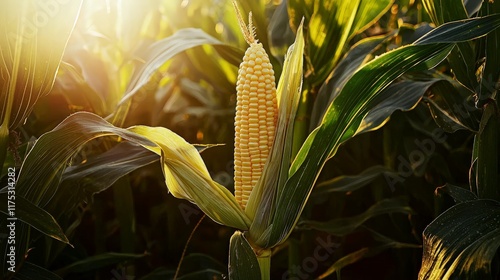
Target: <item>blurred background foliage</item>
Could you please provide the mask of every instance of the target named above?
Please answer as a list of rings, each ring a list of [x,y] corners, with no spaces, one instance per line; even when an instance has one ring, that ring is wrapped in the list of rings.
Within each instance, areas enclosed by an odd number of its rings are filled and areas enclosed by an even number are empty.
[[[321,276],[329,279],[381,279],[416,279],[422,263],[422,231],[442,212],[454,204],[453,199],[435,189],[447,183],[468,188],[474,136],[482,116],[474,106],[472,86],[451,79],[450,62],[444,61],[435,70],[408,74],[397,81],[421,82],[412,95],[416,104],[394,113],[381,129],[359,135],[343,145],[323,169],[299,223],[288,241],[272,253],[272,279],[312,279]],[[22,159],[32,139],[52,129],[73,112],[91,111],[122,128],[138,124],[167,127],[194,144],[225,144],[203,151],[202,157],[215,180],[232,189],[235,86],[238,64],[246,47],[229,0],[107,0],[103,1],[84,1],[79,19],[69,41],[52,92],[39,100],[25,124],[17,130],[20,145],[14,148]],[[89,197],[69,212],[55,204],[50,211],[58,220],[74,248],[42,238],[34,243],[30,261],[67,279],[138,279],[166,279],[174,275],[186,245],[186,255],[180,268],[179,279],[223,279],[221,275],[227,273],[228,241],[233,231],[204,218],[188,243],[188,239],[203,214],[196,206],[168,195],[159,163],[153,159],[109,188]],[[354,25],[340,44],[335,33],[317,34],[314,17],[331,15],[333,11],[326,8],[335,1],[290,0],[239,1],[245,13],[253,12],[258,39],[270,53],[277,77],[287,48],[293,41],[296,28],[302,16],[311,24],[306,30],[306,72],[304,82],[307,101],[301,104],[298,121],[305,137],[319,123],[335,88],[343,82],[338,76],[353,70],[349,63],[361,63],[387,51],[413,42],[434,26],[420,0],[373,1],[372,11],[380,11],[366,27]],[[197,46],[184,51],[181,46],[172,46],[175,56],[149,69],[140,67],[156,59],[149,54],[163,52],[158,43],[186,28],[199,28],[216,40],[233,47],[230,51],[222,51],[213,45]],[[309,269],[303,260],[314,255],[320,239],[335,242],[335,248],[326,260],[317,261],[315,269]],[[106,141],[100,141],[79,152],[74,164],[89,160],[110,148]],[[465,114],[450,116],[452,105],[463,106]],[[428,152],[419,144],[431,139],[432,151]],[[13,152],[5,164],[19,164]],[[435,132],[443,132],[444,141],[436,141]],[[479,1],[468,1],[471,15],[477,12],[472,4]],[[322,27],[333,31],[338,21]],[[456,92],[454,100],[442,92]],[[284,278],[286,271],[296,271]],[[348,52],[360,50],[351,57]]]

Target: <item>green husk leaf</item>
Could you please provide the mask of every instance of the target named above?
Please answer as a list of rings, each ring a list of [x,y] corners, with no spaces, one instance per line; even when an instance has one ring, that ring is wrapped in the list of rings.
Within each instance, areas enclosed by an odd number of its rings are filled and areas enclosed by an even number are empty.
[[[230,240],[229,257],[229,278],[232,280],[261,280],[261,274],[257,257],[254,252],[252,248],[241,231],[236,231],[232,236]]]
[[[301,92],[302,84],[304,40],[302,30],[302,25],[300,25],[297,34],[295,43],[289,49],[285,61],[283,70],[277,88],[277,97],[279,106],[278,119],[276,134],[272,149],[268,158],[261,177],[252,192],[245,210],[253,222],[250,232],[250,236],[256,240],[268,226],[275,210],[275,203],[276,195],[280,192],[288,177],[288,169],[291,163],[292,144],[290,140],[293,135],[293,125]]]

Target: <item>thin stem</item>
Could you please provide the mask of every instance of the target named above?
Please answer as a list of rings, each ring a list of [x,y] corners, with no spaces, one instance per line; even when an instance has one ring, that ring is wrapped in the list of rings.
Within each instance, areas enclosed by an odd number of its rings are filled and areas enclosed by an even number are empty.
[[[193,229],[187,241],[183,251],[178,265],[173,279],[176,280],[180,271],[180,269],[181,265],[186,253],[188,245],[190,242],[195,232],[205,217],[207,215],[203,215]]]
[[[264,251],[257,257],[261,273],[261,280],[270,280],[270,276],[271,256],[271,251],[272,250],[268,249]]]

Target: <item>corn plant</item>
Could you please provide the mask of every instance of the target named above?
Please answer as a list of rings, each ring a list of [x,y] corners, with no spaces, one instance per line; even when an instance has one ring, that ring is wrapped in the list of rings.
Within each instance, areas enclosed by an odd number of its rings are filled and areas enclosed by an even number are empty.
[[[496,3],[486,3],[468,13],[461,2],[449,0],[443,6],[460,8],[440,11],[441,1],[424,1],[424,6],[437,27],[427,31],[411,43],[374,56],[378,47],[393,38],[394,34],[362,39],[346,52],[347,45],[382,16],[391,7],[392,1],[288,1],[276,13],[286,14],[294,39],[280,65],[280,59],[267,54],[270,50],[262,1],[240,3],[245,12],[251,12],[246,25],[242,16],[231,10],[233,27],[239,25],[249,46],[246,53],[198,29],[182,29],[150,46],[143,64],[138,66],[122,61],[118,77],[110,85],[114,105],[90,112],[82,111],[70,115],[54,128],[39,137],[23,158],[16,184],[17,218],[22,222],[16,229],[16,271],[7,270],[4,261],[2,274],[7,278],[43,276],[53,280],[83,268],[79,262],[53,272],[44,269],[69,243],[79,220],[68,214],[75,212],[83,200],[110,187],[138,168],[159,162],[166,186],[173,196],[193,203],[213,221],[234,230],[229,246],[228,274],[230,279],[271,279],[271,258],[287,241],[296,228],[309,228],[345,234],[352,231],[377,213],[412,212],[405,203],[396,199],[381,200],[370,208],[361,219],[344,227],[334,223],[299,220],[315,187],[320,191],[331,192],[317,183],[321,170],[343,145],[356,136],[382,127],[395,110],[411,110],[425,93],[434,93],[424,98],[439,123],[452,124],[452,129],[468,127],[466,122],[453,116],[438,97],[453,85],[475,91],[478,86],[477,106],[484,109],[474,143],[471,183],[473,194],[451,185],[444,187],[460,203],[438,217],[424,232],[424,258],[419,277],[423,279],[439,279],[465,275],[481,279],[494,275],[491,264],[498,248],[498,189],[496,180],[498,153],[496,149],[498,120],[494,90],[485,83],[475,84],[473,51],[486,57],[478,77],[482,79],[499,79],[495,47],[500,19]],[[213,179],[199,152],[212,146],[195,146],[166,127],[134,124],[124,129],[128,117],[134,110],[133,101],[152,88],[159,88],[170,81],[161,77],[176,56],[188,53],[197,58],[217,53],[224,61],[211,62],[221,70],[229,64],[238,65],[242,59],[233,91],[237,92],[235,127],[235,193]],[[48,68],[44,57],[34,56],[24,61],[38,47],[45,49],[38,42],[48,43],[51,37],[42,31],[59,32],[54,26],[61,19],[51,18],[46,26],[34,26],[38,30],[26,46],[22,22],[8,26],[5,37],[1,42],[2,66],[2,151],[6,155],[8,134],[25,120],[38,96],[27,90],[46,95],[50,90],[67,40],[80,8],[80,1],[65,13],[64,34],[51,50],[55,52]],[[79,79],[75,64],[84,69],[85,60],[63,64],[56,89],[63,92],[70,87],[65,82]],[[103,254],[90,261],[100,265],[142,258],[136,254]],[[346,264],[359,260],[363,252],[332,264],[318,279],[322,279],[340,271]],[[21,13],[36,13],[37,6],[28,0],[21,5],[3,4],[1,11],[15,10]],[[426,71],[442,64],[447,59],[459,85],[444,74]],[[412,247],[401,242],[389,242],[387,237],[373,233],[386,244],[375,249]],[[38,263],[33,262],[34,244],[43,245],[46,251]],[[23,72],[41,66],[48,71],[40,77]],[[364,181],[387,169],[370,169],[363,177]],[[2,172],[15,160],[10,154]],[[453,243],[462,238],[455,231],[470,238],[460,243]],[[97,104],[104,99],[98,93],[92,103]],[[85,148],[90,146],[95,154],[85,155]],[[12,119],[13,108],[23,112]],[[1,248],[8,248],[7,240],[1,239]],[[462,228],[477,228],[477,235]],[[3,203],[1,212],[10,215]],[[95,94],[99,88],[96,82],[92,88]],[[8,193],[3,191],[0,195],[5,200]],[[427,79],[418,82],[419,75]],[[2,231],[7,227],[1,220]],[[343,185],[344,191],[353,190]],[[485,216],[475,217],[480,211]],[[277,45],[272,51],[280,52]]]
[[[482,113],[475,133],[469,178],[470,182],[469,190],[448,184],[441,189],[453,197],[456,204],[434,220],[424,231],[424,252],[422,266],[419,275],[420,279],[458,278],[481,279],[493,279],[498,276],[498,262],[495,262],[495,256],[500,244],[499,204],[498,171],[498,110],[496,96],[500,74],[498,67],[497,45],[500,33],[496,30],[475,42],[460,43],[448,57],[454,76],[474,99],[475,105]],[[493,2],[477,3],[470,12],[454,0],[444,4],[454,4],[456,8],[452,10],[445,10],[432,1],[424,1],[424,7],[437,26],[453,20],[466,19],[471,15],[487,15],[499,12],[500,4]],[[431,111],[442,110],[449,113],[451,110],[442,108],[442,103],[437,104],[433,102],[434,97],[429,99]],[[461,124],[463,119],[467,119],[467,114],[453,112],[452,114],[463,116],[453,120],[451,124]],[[447,130],[461,129],[458,125],[442,126]],[[472,71],[478,63],[477,72]],[[467,100],[460,100],[462,105]],[[476,58],[483,58],[479,62]]]

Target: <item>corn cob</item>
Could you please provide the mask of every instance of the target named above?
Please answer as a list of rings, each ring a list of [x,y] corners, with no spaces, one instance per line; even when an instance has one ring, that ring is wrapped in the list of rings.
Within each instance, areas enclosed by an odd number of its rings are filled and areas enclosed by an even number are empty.
[[[274,74],[269,58],[262,45],[256,40],[250,12],[248,28],[244,23],[236,6],[238,19],[246,41],[250,46],[246,51],[238,72],[237,91],[237,100],[235,122],[235,148],[234,152],[235,168],[234,180],[235,184],[235,198],[244,210],[251,192],[261,175],[274,140],[277,117],[277,111],[276,88]]]

